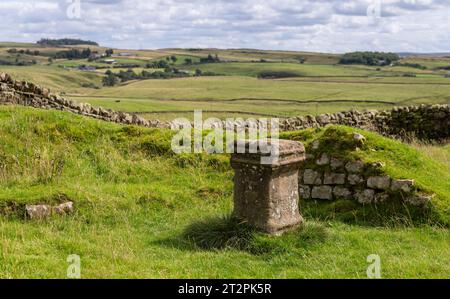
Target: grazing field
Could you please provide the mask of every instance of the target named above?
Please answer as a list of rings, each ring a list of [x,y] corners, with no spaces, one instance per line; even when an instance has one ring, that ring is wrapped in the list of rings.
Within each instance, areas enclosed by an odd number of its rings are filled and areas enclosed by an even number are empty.
[[[297,52],[293,51],[270,51],[250,49],[231,49],[227,50],[221,49],[165,49],[168,53],[178,55],[191,55],[199,57],[203,57],[209,54],[216,54],[228,61],[238,61],[243,62],[264,60],[274,62],[293,62],[297,63],[301,60],[303,60],[305,64],[336,64],[339,60],[339,55],[328,54],[324,53]]]
[[[125,50],[114,49],[115,53],[123,56],[111,58],[118,64],[113,67],[97,60],[91,62],[84,59],[59,59],[50,62],[46,56],[33,56],[37,61],[36,65],[24,66],[0,65],[0,71],[9,73],[16,78],[37,83],[78,101],[123,111],[140,113],[147,118],[169,120],[179,117],[192,117],[193,109],[203,109],[206,115],[223,118],[229,117],[272,116],[285,117],[289,116],[337,112],[354,108],[361,110],[368,109],[389,109],[396,105],[433,104],[450,103],[450,78],[444,78],[445,71],[435,67],[447,65],[448,58],[432,58],[412,57],[401,60],[402,66],[338,65],[339,55],[282,51],[199,49]],[[147,64],[160,60],[168,61],[169,65],[189,73],[188,78],[132,80],[110,87],[103,86],[102,81],[108,69],[116,74],[129,70],[126,65],[140,65],[131,70],[137,74],[144,72],[162,72],[166,70],[146,68]],[[11,48],[24,49],[37,49],[46,55],[71,48],[85,49],[86,46],[45,47],[28,44],[0,43],[0,57],[15,58],[5,51]],[[222,63],[199,63],[200,59],[211,55],[218,55]],[[270,75],[287,74],[288,78],[257,79],[263,73]],[[82,71],[75,68],[83,65],[99,68],[94,71]],[[193,76],[196,70],[217,75],[197,77]],[[426,70],[404,65],[415,63],[426,65]],[[91,47],[100,53],[107,49],[102,47]],[[191,59],[193,64],[185,64],[185,59]],[[18,59],[30,59],[27,54]],[[170,60],[173,55],[177,60]]]
[[[87,91],[86,95],[68,96],[76,100],[119,110],[134,112],[182,111],[181,113],[198,109],[219,113],[221,117],[228,111],[233,112],[254,113],[262,115],[273,115],[282,117],[300,115],[336,112],[353,108],[362,109],[388,109],[396,106],[426,103],[450,103],[450,84],[430,83],[418,78],[423,84],[413,84],[412,80],[400,82],[392,81],[387,82],[383,80],[373,82],[369,80],[354,82],[328,82],[296,80],[266,80],[248,77],[226,76],[220,77],[187,78],[170,80],[148,80],[128,83],[122,86]],[[166,114],[157,116],[167,119]]]
[[[197,68],[203,71],[210,71],[219,74],[235,76],[248,76],[257,77],[260,73],[269,71],[276,72],[288,72],[299,77],[319,77],[323,76],[346,77],[377,77],[402,76],[406,73],[410,72],[411,68],[399,67],[391,67],[381,68],[365,66],[326,65],[311,65],[295,63],[237,63],[231,62],[233,63],[214,63],[197,66],[189,66],[193,69]],[[431,73],[423,70],[415,70],[416,73]]]
[[[50,62],[47,55],[72,48],[83,50],[88,46],[44,47],[32,44],[0,43],[0,58],[10,61],[35,59],[37,64],[26,66],[0,65],[0,71],[9,73],[15,78],[37,83],[78,101],[123,111],[140,113],[146,117],[167,120],[179,117],[192,117],[193,109],[203,109],[206,115],[224,118],[228,117],[273,116],[282,117],[333,112],[351,109],[388,109],[396,106],[420,104],[439,104],[450,103],[450,78],[443,78],[447,71],[436,68],[448,65],[449,58],[409,57],[400,61],[403,66],[338,65],[340,55],[282,51],[266,51],[247,49],[224,50],[220,49],[190,49],[128,50],[114,49],[116,65],[107,65],[99,60],[89,61],[85,59],[58,59]],[[116,74],[129,70],[128,65],[139,65],[131,69],[136,74],[143,72],[164,72],[165,69],[147,69],[146,65],[163,59],[169,66],[187,72],[187,78],[134,80],[119,83],[112,87],[103,86],[104,73],[109,70]],[[35,56],[10,54],[6,51],[11,48],[22,50],[39,50],[42,54]],[[220,57],[220,63],[198,63],[209,55]],[[94,71],[76,70],[81,66],[89,66],[99,68]],[[94,51],[102,54],[106,47],[89,46]],[[196,71],[216,76],[193,76]],[[407,65],[422,64],[425,69]],[[263,73],[268,79],[257,79]],[[276,79],[272,75],[289,77]],[[185,64],[188,58],[194,64]]]

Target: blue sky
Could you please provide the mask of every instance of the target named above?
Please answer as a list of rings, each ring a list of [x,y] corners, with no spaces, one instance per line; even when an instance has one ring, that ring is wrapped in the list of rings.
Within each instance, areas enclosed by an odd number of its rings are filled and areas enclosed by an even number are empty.
[[[43,37],[55,38],[70,37],[94,40],[106,46],[139,49],[147,48],[184,47],[250,48],[294,50],[337,53],[358,50],[428,52],[450,52],[450,0],[257,0],[56,0],[1,0],[0,5],[0,41],[35,41]],[[82,9],[78,11],[77,1]]]

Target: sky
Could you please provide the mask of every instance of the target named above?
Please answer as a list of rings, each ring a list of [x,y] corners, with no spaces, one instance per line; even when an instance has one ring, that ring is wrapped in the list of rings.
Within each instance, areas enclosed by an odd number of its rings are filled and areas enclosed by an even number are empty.
[[[42,38],[81,38],[95,41],[104,46],[126,49],[188,48],[246,48],[340,53],[354,51],[429,52],[450,52],[450,0],[228,0],[38,0],[0,0],[0,41],[34,42]]]

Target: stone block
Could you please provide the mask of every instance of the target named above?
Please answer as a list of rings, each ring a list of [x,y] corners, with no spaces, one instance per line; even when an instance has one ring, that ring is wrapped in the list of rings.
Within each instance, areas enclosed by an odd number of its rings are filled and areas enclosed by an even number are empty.
[[[328,165],[330,163],[330,159],[328,155],[329,154],[323,153],[320,157],[316,162],[317,165],[322,166]]]
[[[311,197],[311,187],[307,185],[300,185],[299,188],[299,195],[301,199],[310,199]]]
[[[26,205],[25,209],[28,218],[33,220],[36,219],[44,219],[52,215],[52,206],[43,204],[41,205]]]
[[[359,191],[358,190],[355,194],[355,197],[358,201],[359,203],[364,204],[368,204],[373,202],[374,201],[375,191],[372,189],[367,189]]]
[[[361,176],[357,174],[351,174],[349,175],[348,176],[348,181],[350,185],[357,185],[362,183],[363,181],[364,183],[364,178]]]
[[[65,202],[67,203],[63,203],[54,207],[53,206],[53,211],[58,214],[64,215],[65,214],[70,214],[74,211],[73,202]]]
[[[306,169],[303,174],[303,180],[304,184],[308,185],[312,185],[315,184],[316,180],[320,178],[320,173],[315,171],[311,169]]]
[[[415,182],[414,180],[394,180],[396,179],[392,180],[391,189],[393,191],[402,191],[406,193],[408,193],[412,191],[412,187],[414,186]]]
[[[346,176],[345,174],[339,173],[325,173],[324,176],[324,181],[323,181],[325,185],[341,185],[345,184]]]
[[[316,140],[312,142],[312,149],[315,150],[319,149],[320,143],[320,141],[318,140]]]
[[[388,201],[390,196],[389,193],[385,192],[383,192],[375,194],[374,199],[375,203],[382,203]]]
[[[351,199],[352,197],[352,192],[347,188],[339,186],[335,186],[333,190],[333,194],[336,199]]]
[[[298,170],[305,158],[305,150],[303,144],[293,141],[279,140],[279,150],[278,159],[269,159],[270,153],[265,152],[259,143],[256,153],[249,153],[250,146],[255,144],[255,141],[245,141],[245,153],[233,153],[231,159],[231,165],[235,171],[234,182],[234,207],[233,216],[264,232],[277,235],[300,224],[302,220],[298,205],[299,197]],[[269,141],[265,147],[277,145],[273,141]],[[266,158],[264,164],[262,157]]]
[[[348,162],[345,167],[348,172],[351,173],[355,174],[356,173],[360,173],[363,171],[364,167],[364,163],[361,161],[350,161],[352,162]]]
[[[374,177],[369,177],[367,181],[367,187],[375,189],[383,190],[387,190],[390,189],[391,183],[391,178],[388,176],[376,176]]]
[[[411,205],[416,206],[423,206],[427,204],[433,199],[434,195],[419,194],[415,194],[405,199],[405,202]]]
[[[330,165],[332,170],[338,170],[343,168],[344,166],[344,161],[336,158],[332,157],[330,161]]]
[[[312,188],[311,196],[313,199],[317,199],[330,200],[333,198],[332,193],[332,187],[330,186],[316,186]]]

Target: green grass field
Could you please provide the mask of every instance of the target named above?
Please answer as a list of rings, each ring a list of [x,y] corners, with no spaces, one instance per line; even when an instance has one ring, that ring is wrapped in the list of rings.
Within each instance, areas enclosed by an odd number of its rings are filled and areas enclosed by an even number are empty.
[[[300,230],[275,238],[253,233],[242,239],[246,246],[217,249],[198,247],[198,243],[184,236],[196,233],[220,235],[234,227],[220,219],[232,210],[232,171],[228,164],[228,157],[199,155],[175,156],[169,151],[171,132],[120,126],[60,112],[18,107],[0,107],[0,162],[0,204],[0,278],[65,278],[68,265],[66,258],[74,253],[81,257],[81,274],[83,278],[345,278],[365,278],[369,255],[376,254],[381,257],[382,278],[447,278],[450,259],[450,239],[448,229],[438,225],[408,226],[401,225],[385,227],[344,223],[332,218],[322,221],[306,214],[307,223]],[[449,158],[448,147],[416,145],[417,150],[399,142],[385,139],[375,134],[363,133],[368,136],[368,146],[385,148],[387,154],[362,151],[361,155],[396,163],[391,171],[414,176],[422,186],[437,190],[442,204],[435,206],[439,211],[446,212],[449,193],[445,189],[450,179],[447,165],[441,163]],[[4,206],[12,202],[18,204],[48,202],[57,194],[64,194],[75,202],[76,213],[66,217],[56,217],[43,221],[26,221],[14,213],[5,214]],[[412,170],[408,161],[421,161],[421,167]],[[438,166],[433,173],[429,167]]]
[[[281,117],[336,112],[356,108],[361,110],[366,109],[389,109],[395,106],[420,104],[425,103],[450,103],[450,84],[440,82],[435,83],[419,84],[403,81],[393,81],[383,84],[384,80],[374,82],[370,80],[355,82],[329,82],[294,80],[266,80],[248,77],[226,76],[218,77],[187,78],[170,80],[148,80],[128,83],[122,86],[87,91],[85,95],[71,96],[75,100],[114,109],[132,112],[154,112],[163,111],[168,112],[202,110],[206,112],[211,111],[222,117],[228,112],[254,113],[264,115],[273,115]],[[165,119],[174,115],[157,115]]]
[[[86,72],[63,68],[84,65],[102,67],[109,66],[99,62],[89,62],[85,60],[58,60],[49,65],[46,56],[39,60],[37,65],[24,67],[10,66],[0,66],[0,70],[11,74],[17,79],[28,80],[62,93],[74,100],[123,111],[140,113],[146,118],[168,120],[180,117],[192,118],[192,112],[195,108],[204,110],[205,115],[223,118],[231,117],[270,116],[284,117],[300,115],[337,112],[354,108],[361,110],[368,109],[389,109],[395,106],[422,104],[441,104],[450,103],[450,78],[444,78],[445,71],[433,69],[438,66],[445,66],[449,59],[413,57],[402,60],[403,63],[420,63],[427,66],[425,70],[409,67],[374,67],[358,65],[337,65],[339,56],[330,54],[242,49],[233,50],[201,49],[124,50],[116,49],[115,53],[131,53],[132,57],[114,57],[121,63],[138,63],[141,67],[132,69],[138,73],[144,70],[151,71],[155,70],[142,68],[145,63],[175,55],[178,59],[174,66],[182,70],[193,72],[197,69],[222,75],[210,77],[196,77],[162,80],[129,81],[113,87],[102,87],[102,80],[106,69],[100,69],[95,72]],[[279,79],[256,79],[259,73],[268,72],[290,72],[298,77]],[[234,61],[208,64],[198,64],[199,58],[217,54],[224,61]],[[27,44],[18,44],[2,43],[0,49],[0,58],[13,46],[24,49],[28,48]],[[66,48],[51,48],[36,48],[46,53],[56,52]],[[195,64],[191,65],[184,65],[184,58],[192,58]],[[116,73],[127,68],[110,68]],[[101,53],[106,48],[92,47]],[[299,58],[306,58],[304,64],[299,63]],[[259,62],[264,58],[267,62]]]
[[[142,67],[132,69],[137,73],[146,70],[143,64],[175,55],[178,59],[174,66],[182,70],[193,72],[197,69],[222,75],[211,77],[194,77],[178,79],[160,80],[129,81],[113,87],[104,87],[97,90],[91,87],[102,87],[102,80],[106,69],[100,69],[95,72],[85,72],[63,68],[84,65],[110,67],[106,64],[84,60],[58,60],[49,65],[47,57],[37,56],[38,65],[24,67],[10,66],[0,66],[0,70],[11,74],[17,79],[28,80],[62,93],[74,100],[123,111],[140,113],[147,118],[169,120],[179,117],[192,117],[193,109],[203,109],[206,115],[223,118],[229,117],[270,116],[286,117],[290,116],[336,112],[353,108],[361,110],[368,109],[389,109],[395,106],[422,104],[441,104],[450,103],[450,78],[444,78],[445,70],[434,70],[438,66],[444,66],[449,62],[447,58],[410,57],[402,60],[401,63],[417,63],[427,66],[425,70],[409,67],[376,67],[357,65],[338,65],[339,55],[282,51],[266,51],[247,49],[224,50],[220,49],[192,49],[126,50],[115,49],[115,54],[127,52],[132,57],[114,57],[121,63],[137,63]],[[27,49],[37,49],[47,54],[59,51],[70,47],[44,48],[31,44],[22,44],[0,43],[0,60],[8,48]],[[279,79],[257,79],[259,73],[268,72],[290,72],[298,77]],[[220,63],[198,64],[200,58],[209,55],[217,55],[224,61],[233,61]],[[185,58],[193,58],[194,65],[183,65]],[[100,53],[106,49],[101,47],[90,47]],[[110,68],[116,73],[127,68]],[[306,59],[302,65],[299,61],[300,58]],[[87,46],[73,46],[81,49]],[[261,58],[268,62],[260,62]]]

